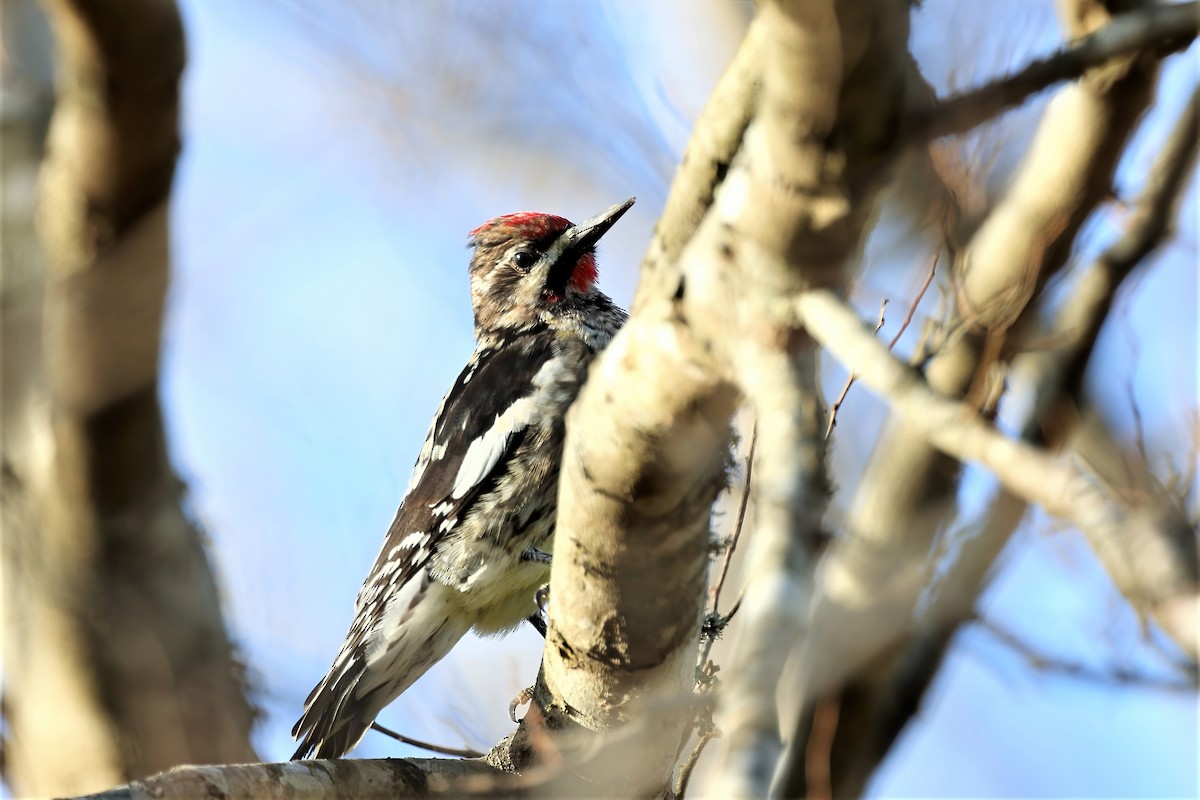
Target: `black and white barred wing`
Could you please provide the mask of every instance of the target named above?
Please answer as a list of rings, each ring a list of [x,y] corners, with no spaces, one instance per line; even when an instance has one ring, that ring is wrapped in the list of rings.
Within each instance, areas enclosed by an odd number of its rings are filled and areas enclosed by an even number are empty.
[[[355,746],[380,711],[448,652],[471,626],[471,620],[458,609],[455,591],[433,580],[428,569],[431,557],[478,500],[495,485],[524,438],[537,410],[529,394],[538,371],[552,355],[553,335],[546,331],[531,333],[497,347],[477,350],[444,398],[427,436],[408,488],[374,564],[355,602],[355,617],[342,648],[325,678],[313,689],[291,734],[303,738],[294,758],[340,756]]]

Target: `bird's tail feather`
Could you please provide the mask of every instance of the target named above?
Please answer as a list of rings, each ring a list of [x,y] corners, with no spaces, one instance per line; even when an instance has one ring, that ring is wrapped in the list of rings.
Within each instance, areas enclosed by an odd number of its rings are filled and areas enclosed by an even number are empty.
[[[306,700],[304,713],[292,729],[292,738],[302,738],[293,758],[340,758],[356,746],[381,710],[410,686],[434,664],[444,657],[469,628],[461,613],[454,613],[456,590],[434,582],[422,588],[420,602],[396,603],[384,616],[379,627],[367,636],[350,639],[328,674],[313,690]]]

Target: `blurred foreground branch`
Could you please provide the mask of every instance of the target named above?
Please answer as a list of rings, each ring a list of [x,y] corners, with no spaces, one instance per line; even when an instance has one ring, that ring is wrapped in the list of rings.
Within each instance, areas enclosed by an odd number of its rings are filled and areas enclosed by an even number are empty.
[[[183,490],[169,463],[157,390],[159,344],[168,276],[167,205],[179,143],[178,93],[185,52],[178,10],[170,0],[48,0],[46,7],[57,42],[57,99],[40,178],[39,228],[44,264],[42,307],[44,338],[24,342],[38,368],[30,378],[29,403],[5,411],[4,535],[6,779],[18,794],[52,795],[90,791],[185,763],[254,760],[248,733],[253,715],[244,693],[241,671],[226,636],[213,577],[197,530],[182,510]]]
[[[309,761],[219,766],[184,766],[111,790],[88,796],[79,800],[190,800],[203,797],[228,799],[271,798],[275,800],[319,800],[332,797],[352,797],[358,800],[384,800],[409,797],[464,797],[463,780],[494,780],[505,776],[483,762],[474,760],[413,758],[404,759]],[[487,797],[523,797],[519,790],[487,791]]]
[[[914,117],[908,130],[906,141],[915,142],[969,131],[1006,110],[1022,104],[1031,96],[1057,83],[1078,78],[1090,70],[1113,60],[1148,51],[1157,59],[1188,48],[1200,32],[1200,1],[1175,4],[1150,5],[1114,16],[1103,26],[1052,55],[1032,62],[1016,73],[938,102],[935,107]]]
[[[1028,502],[1081,527],[1118,583],[1195,659],[1198,601],[1193,532],[1182,510],[1154,496],[1132,496],[1070,458],[1054,455],[1027,430],[1021,440],[1003,437],[990,422],[1006,368],[1025,357],[1045,285],[1065,268],[1086,220],[1110,195],[1113,172],[1139,119],[1152,100],[1158,57],[1194,39],[1196,4],[1153,6],[1110,20],[1104,8],[1083,18],[1082,3],[1064,2],[1069,48],[1013,76],[914,117],[906,3],[887,0],[766,0],[696,130],[647,258],[632,318],[597,362],[570,415],[562,467],[548,634],[530,713],[482,762],[414,759],[181,769],[102,796],[110,798],[220,794],[228,798],[498,794],[524,791],[670,797],[671,773],[693,730],[698,705],[690,698],[703,606],[711,505],[723,482],[730,418],[739,401],[753,408],[759,429],[753,484],[755,535],[748,538],[750,574],[717,717],[725,733],[706,788],[715,797],[765,796],[782,770],[784,794],[857,795],[913,711]],[[1081,76],[1054,97],[1012,185],[957,260],[953,273],[954,309],[923,372],[892,356],[841,297],[877,211],[896,143],[965,129],[1054,82]],[[817,368],[820,345],[889,402],[896,414],[853,501],[848,530],[828,555],[820,549],[829,487]],[[963,557],[924,619],[913,618],[929,577],[933,538],[951,516],[963,460],[981,464],[1000,479],[1012,501],[993,517],[982,548]],[[1145,196],[1156,220],[1138,217],[1111,260],[1109,292],[1087,312],[1090,333],[1106,318],[1115,286],[1164,234],[1181,178],[1151,178]],[[1050,395],[1074,397],[1095,336],[1087,333],[1056,354],[1059,377],[1044,384]],[[1190,134],[1164,151],[1169,168],[1185,174],[1195,152],[1194,109]],[[798,685],[801,709],[794,728],[778,698]],[[790,655],[802,678],[793,685],[785,665]]]
[[[936,620],[919,618],[916,604],[934,576],[933,539],[953,521],[962,464],[932,436],[953,431],[933,431],[922,413],[911,414],[899,412],[879,440],[850,506],[847,534],[827,556],[813,617],[811,641],[795,661],[800,689],[784,792],[805,793],[805,752],[820,697],[831,696],[841,705],[831,755],[833,795],[856,795],[919,705],[962,615],[969,613],[975,599],[970,589],[943,597]],[[987,433],[1008,362],[1026,346],[1042,289],[1069,261],[1077,236],[1090,214],[1110,197],[1113,174],[1140,117],[1152,100],[1158,60],[1150,56],[1097,59],[1095,68],[1059,90],[1049,104],[1007,190],[955,258],[950,278],[955,304],[949,320],[931,330],[927,360],[920,374],[897,362],[901,382],[911,381],[948,412],[940,425],[957,425],[957,413]],[[953,564],[946,580],[953,582],[961,566],[984,577],[1023,514],[1023,504],[1009,504],[990,519],[985,547],[968,542],[974,564]],[[1060,4],[1067,38],[1100,43],[1113,20],[1102,6],[1070,0]],[[1056,474],[1080,477],[1074,489],[1086,497],[1087,480],[1076,470],[1065,468]],[[1150,29],[1139,25],[1127,29],[1126,46]],[[1194,30],[1195,14],[1171,22]],[[1140,43],[1132,51],[1155,50],[1157,44]],[[1091,54],[1113,55],[1097,43]],[[914,130],[922,125],[920,114],[912,122]],[[1009,89],[987,89],[998,97]],[[979,590],[983,581],[964,581]]]

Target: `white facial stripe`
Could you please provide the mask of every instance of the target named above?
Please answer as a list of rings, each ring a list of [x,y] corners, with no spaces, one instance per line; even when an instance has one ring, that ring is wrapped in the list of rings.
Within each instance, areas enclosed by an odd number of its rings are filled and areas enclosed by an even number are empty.
[[[551,264],[556,263],[568,246],[567,237],[563,236],[559,236],[552,245],[546,252],[545,259]]]

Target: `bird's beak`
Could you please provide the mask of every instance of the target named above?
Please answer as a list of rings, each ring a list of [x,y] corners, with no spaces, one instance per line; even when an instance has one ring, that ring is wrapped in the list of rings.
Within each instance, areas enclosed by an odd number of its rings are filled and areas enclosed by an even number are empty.
[[[565,245],[564,250],[581,251],[594,245],[634,203],[637,198],[630,198],[625,201],[614,205],[583,222],[573,226],[562,234],[562,240]]]
[[[577,264],[584,253],[592,249],[597,242],[635,202],[635,197],[625,201],[614,205],[597,215],[583,222],[568,228],[559,236],[548,254],[551,265],[545,285],[552,293],[562,295],[573,275]]]

